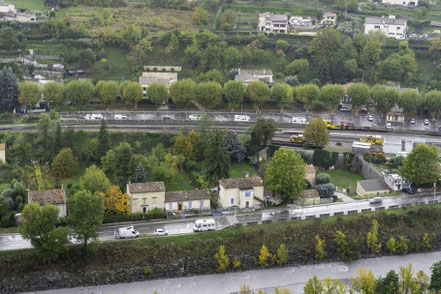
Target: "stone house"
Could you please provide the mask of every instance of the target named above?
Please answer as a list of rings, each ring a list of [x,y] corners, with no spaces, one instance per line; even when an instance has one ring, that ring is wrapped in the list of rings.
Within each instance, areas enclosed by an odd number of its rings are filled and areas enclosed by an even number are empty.
[[[6,152],[5,154],[6,145],[2,143],[1,145],[0,143],[0,163],[2,164],[6,164]]]
[[[311,186],[312,187],[314,187],[316,184],[315,178],[316,176],[316,171],[315,167],[311,164],[305,166],[306,179],[307,179]]]
[[[264,13],[259,14],[258,21],[258,31],[260,31],[268,33],[287,33],[288,31],[288,15],[286,14],[275,14],[268,12]]]
[[[191,209],[204,210],[210,210],[210,205],[211,199],[209,191],[205,190],[194,189],[187,191],[174,191],[165,193],[165,209],[168,211],[183,211]]]
[[[59,217],[66,217],[67,214],[66,199],[64,187],[60,189],[44,190],[36,191],[28,190],[28,203],[35,202],[42,206],[49,203],[54,205],[59,208],[60,212],[59,213]]]
[[[264,199],[264,186],[263,181],[260,177],[256,177],[236,178],[219,180],[219,201],[220,205],[224,208],[234,207],[245,208],[258,208],[262,207]]]
[[[130,197],[129,206],[130,204],[130,213],[137,213],[141,212],[146,213],[150,210],[154,208],[165,209],[165,193],[166,189],[164,183],[165,182],[148,182],[146,183],[131,183],[127,184],[127,193]]]

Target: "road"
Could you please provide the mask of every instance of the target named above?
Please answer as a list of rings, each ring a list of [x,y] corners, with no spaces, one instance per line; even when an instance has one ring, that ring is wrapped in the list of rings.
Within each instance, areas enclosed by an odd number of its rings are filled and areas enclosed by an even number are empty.
[[[231,214],[226,214],[214,217],[216,222],[216,231],[230,226],[253,225],[281,221],[316,218],[331,216],[344,215],[380,210],[417,205],[422,205],[437,202],[441,202],[441,193],[437,193],[435,197],[431,194],[424,194],[417,196],[406,196],[384,197],[382,204],[371,205],[368,200],[363,200],[345,203],[340,202],[324,205],[301,207],[294,209],[272,209],[261,211],[254,211]],[[188,219],[179,219],[155,222],[139,222],[123,224],[106,224],[101,227],[99,231],[99,240],[104,241],[113,240],[113,233],[119,227],[133,225],[141,234],[152,235],[155,228],[165,228],[171,235],[186,234],[193,233],[192,228],[195,219],[190,218]],[[18,234],[6,234],[0,236],[0,250],[7,250],[28,248],[32,247],[29,241],[25,240]]]
[[[415,273],[422,270],[430,276],[430,266],[441,259],[441,252],[432,252],[424,253],[363,259],[351,263],[335,262],[301,266],[249,271],[210,275],[201,275],[189,277],[175,278],[109,285],[81,287],[70,289],[61,289],[45,291],[31,292],[41,294],[76,294],[105,293],[114,294],[118,293],[137,294],[153,293],[155,291],[160,294],[203,294],[207,293],[218,294],[240,293],[240,287],[244,284],[255,290],[261,289],[273,293],[274,287],[287,288],[297,293],[303,293],[303,286],[309,278],[316,276],[320,279],[328,277],[350,283],[350,277],[355,277],[360,266],[372,270],[376,277],[385,276],[390,269],[398,272],[400,266],[406,266],[411,262]]]

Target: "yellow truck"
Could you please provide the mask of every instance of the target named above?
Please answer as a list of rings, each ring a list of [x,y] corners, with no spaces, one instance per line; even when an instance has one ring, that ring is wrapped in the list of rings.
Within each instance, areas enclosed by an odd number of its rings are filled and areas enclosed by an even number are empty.
[[[298,143],[304,143],[305,141],[303,134],[294,134],[296,135],[292,135],[291,138],[291,142]]]
[[[381,136],[377,135],[368,135],[360,139],[360,142],[371,143],[373,145],[381,145],[385,142],[384,141]]]

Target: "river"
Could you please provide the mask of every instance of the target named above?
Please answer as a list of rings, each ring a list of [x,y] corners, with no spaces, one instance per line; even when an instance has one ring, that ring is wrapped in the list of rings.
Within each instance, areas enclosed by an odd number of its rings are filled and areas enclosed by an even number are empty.
[[[275,287],[287,288],[297,293],[302,293],[303,284],[310,278],[316,276],[321,279],[328,276],[334,279],[349,279],[357,274],[357,267],[364,267],[373,271],[376,276],[385,276],[389,270],[398,271],[399,267],[412,263],[415,271],[424,270],[430,277],[430,268],[433,263],[441,260],[441,252],[432,252],[397,256],[382,257],[367,259],[363,259],[350,263],[336,262],[296,267],[277,268],[262,270],[257,270],[211,275],[206,275],[158,280],[89,287],[83,287],[68,289],[60,289],[47,291],[31,292],[42,294],[96,294],[100,293],[111,294],[153,294],[154,290],[161,294],[224,294],[236,292],[240,290],[241,285],[245,284],[254,289],[271,289]]]

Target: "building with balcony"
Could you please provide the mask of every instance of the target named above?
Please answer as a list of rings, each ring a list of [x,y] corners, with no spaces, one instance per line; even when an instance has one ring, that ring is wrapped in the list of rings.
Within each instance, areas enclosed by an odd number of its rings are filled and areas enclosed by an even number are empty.
[[[268,12],[264,13],[259,14],[258,23],[258,31],[261,31],[267,33],[288,33],[288,15],[286,14],[275,14]]]

